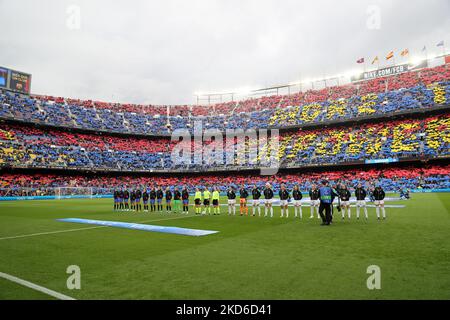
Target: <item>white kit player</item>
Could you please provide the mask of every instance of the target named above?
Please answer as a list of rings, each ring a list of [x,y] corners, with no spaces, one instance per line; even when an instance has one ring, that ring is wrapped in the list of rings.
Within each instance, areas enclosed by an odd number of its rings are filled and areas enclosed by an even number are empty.
[[[286,218],[290,217],[289,216],[288,201],[290,197],[290,195],[284,184],[281,184],[281,187],[279,193],[280,200],[281,216],[280,215],[281,219],[286,213]]]
[[[310,218],[314,218],[314,211],[316,211],[317,217],[319,219],[321,218],[319,212],[320,198],[319,200],[320,195],[319,190],[315,184],[313,184],[309,192],[310,200]]]
[[[252,215],[255,216],[256,207],[258,211],[258,216],[262,216],[261,215],[260,201],[261,193],[257,186],[255,185],[252,190]]]
[[[340,190],[339,189],[340,199],[341,199],[340,204],[342,212],[342,219],[346,218],[345,217],[345,213],[347,212],[348,219],[352,218],[351,217],[351,215],[350,200],[351,194],[346,185],[344,184],[342,184]]]
[[[236,194],[233,187],[230,186],[230,187],[227,192],[228,204],[228,215],[230,215],[233,213],[234,216],[236,213]]]
[[[362,187],[361,183],[360,182],[357,186],[356,190],[355,188],[356,206],[356,213],[357,219],[359,219],[360,213],[360,208],[363,208],[364,210],[365,218],[368,219],[368,215],[365,198],[366,198],[367,194],[366,190]]]
[[[385,193],[381,186],[378,185],[373,191],[374,203],[376,207],[376,213],[378,221],[380,218],[380,210],[382,211],[383,219],[386,219],[386,213],[385,209],[384,204]]]
[[[300,190],[298,185],[295,185],[292,192],[293,201],[294,209],[294,213],[296,218],[299,215],[300,218],[302,218],[302,208],[301,204],[302,194]]]
[[[268,213],[269,210],[270,212],[270,216],[273,217],[273,210],[272,203],[274,194],[271,186],[270,183],[266,183],[265,188],[263,192],[264,196],[265,210],[265,215],[263,216],[267,217]]]

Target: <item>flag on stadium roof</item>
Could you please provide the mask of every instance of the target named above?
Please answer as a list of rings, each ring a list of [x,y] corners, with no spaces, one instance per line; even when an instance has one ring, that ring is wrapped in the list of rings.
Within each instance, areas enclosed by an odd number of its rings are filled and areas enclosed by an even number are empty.
[[[358,64],[364,63],[364,58],[361,58],[356,61]]]
[[[403,57],[408,55],[409,53],[409,49],[403,49],[405,50],[401,51],[401,56],[403,56]]]
[[[375,62],[379,61],[379,59],[377,55],[373,60],[371,64],[373,65]]]
[[[444,46],[444,41],[443,40],[439,42],[436,46],[440,47],[438,46]]]
[[[390,51],[386,57],[386,60],[388,60],[394,57],[394,53],[392,50],[391,53]]]

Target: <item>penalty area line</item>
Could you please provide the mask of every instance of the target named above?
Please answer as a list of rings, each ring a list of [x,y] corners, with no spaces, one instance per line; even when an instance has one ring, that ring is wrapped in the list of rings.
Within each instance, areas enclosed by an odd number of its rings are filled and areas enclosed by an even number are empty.
[[[55,291],[41,286],[25,280],[16,277],[2,272],[0,272],[0,278],[2,278],[21,285],[51,296],[60,300],[75,300],[77,299],[71,297]]]
[[[5,240],[22,238],[38,236],[55,234],[71,232],[87,230],[93,229],[106,228],[110,226],[96,226],[94,227],[87,227],[70,229],[53,231],[37,233],[12,236],[4,237],[0,238],[0,240]],[[153,222],[164,221],[180,219],[194,217],[198,217],[196,216],[185,216],[181,217],[176,217],[161,219],[154,219],[141,221],[133,222],[134,223],[142,223]]]

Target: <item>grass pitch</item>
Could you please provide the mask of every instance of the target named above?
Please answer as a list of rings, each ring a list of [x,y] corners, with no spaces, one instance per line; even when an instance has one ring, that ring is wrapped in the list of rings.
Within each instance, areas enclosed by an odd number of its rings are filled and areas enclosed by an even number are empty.
[[[309,219],[309,207],[303,208],[303,220],[293,218],[293,208],[288,219],[279,217],[279,208],[275,207],[275,218],[227,216],[222,206],[222,216],[195,216],[191,210],[189,217],[178,214],[132,213],[116,213],[112,211],[112,199],[0,202],[0,271],[37,284],[78,299],[450,299],[450,194],[413,194],[411,200],[399,202],[406,208],[387,208],[387,221],[376,221],[375,208],[369,208],[369,220],[356,220],[354,207],[352,219],[342,221],[336,211],[333,226],[321,227],[317,218]],[[143,222],[149,224],[221,231],[216,234],[200,237],[194,237],[105,227],[86,229],[94,226],[59,222],[55,219],[69,217],[130,222]],[[0,299],[52,299],[47,295],[0,278]],[[368,265],[378,265],[381,269],[381,290],[367,290],[366,281],[369,276],[366,272]],[[78,265],[81,269],[81,290],[69,290],[66,286],[68,265]],[[51,233],[71,229],[80,229],[71,232]],[[31,234],[35,236],[16,237]]]

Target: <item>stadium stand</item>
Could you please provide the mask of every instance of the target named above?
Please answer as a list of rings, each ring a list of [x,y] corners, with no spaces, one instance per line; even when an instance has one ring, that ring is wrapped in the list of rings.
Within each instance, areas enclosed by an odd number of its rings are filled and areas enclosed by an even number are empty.
[[[371,80],[356,84],[345,85],[281,96],[272,96],[214,105],[207,108],[203,106],[148,106],[87,101],[43,96],[26,96],[0,90],[0,117],[57,126],[80,128],[96,131],[100,130],[122,133],[153,135],[169,134],[172,130],[182,128],[193,128],[195,121],[203,121],[205,127],[212,127],[220,129],[235,128],[258,128],[296,126],[314,123],[319,124],[328,121],[342,121],[364,117],[387,115],[411,110],[432,108],[437,105],[447,104],[450,99],[450,66],[448,65],[406,73],[391,77]]]
[[[219,184],[222,191],[228,183],[238,185],[250,180],[260,186],[267,181],[273,182],[276,189],[282,180],[290,185],[297,181],[304,190],[319,177],[319,173],[280,174],[271,178],[241,173],[231,176],[206,175],[208,171],[258,169],[259,163],[250,165],[239,163],[239,154],[234,155],[237,139],[230,142],[224,140],[223,164],[210,164],[205,161],[187,166],[177,165],[172,162],[171,154],[176,143],[170,140],[170,133],[176,129],[188,129],[192,132],[197,122],[201,121],[204,129],[216,129],[281,128],[277,156],[281,168],[292,170],[305,167],[351,165],[347,171],[330,171],[326,173],[331,180],[345,179],[353,183],[358,180],[371,181],[376,180],[387,190],[398,190],[402,188],[449,189],[449,166],[421,166],[417,170],[394,167],[362,170],[361,165],[370,160],[423,161],[448,158],[450,154],[450,64],[440,66],[356,83],[285,95],[278,95],[214,104],[208,107],[197,105],[161,106],[112,103],[47,96],[31,96],[0,90],[0,169],[2,168],[1,188],[3,193],[19,193],[25,188],[34,193],[59,186],[91,186],[99,194],[109,193],[112,187],[122,187],[131,178],[127,176],[110,177],[92,173],[73,175],[73,171],[150,172],[183,172],[200,171],[203,175],[176,177],[133,177],[133,184],[194,185]],[[69,175],[39,174],[40,169],[64,169]],[[186,141],[191,151],[191,161],[203,152],[191,141]],[[259,161],[271,151],[271,146],[265,143],[260,150]],[[9,173],[10,168],[31,169],[32,174]],[[254,147],[255,141],[246,141],[247,147]]]
[[[416,157],[436,158],[450,155],[450,113],[441,115],[419,119],[400,120],[380,123],[369,123],[358,125],[324,129],[302,130],[282,134],[280,140],[278,158],[282,165],[297,166],[316,164],[334,164],[373,159]],[[0,163],[12,166],[49,167],[74,167],[94,169],[98,168],[134,171],[163,168],[175,169],[171,159],[171,151],[174,145],[168,138],[125,137],[67,132],[53,129],[37,128],[14,125],[0,124]],[[209,169],[208,163],[203,163],[202,169]],[[225,151],[222,163],[226,163],[227,156]],[[202,151],[194,149],[191,153],[196,154]],[[228,163],[229,166],[238,165],[238,162]]]

